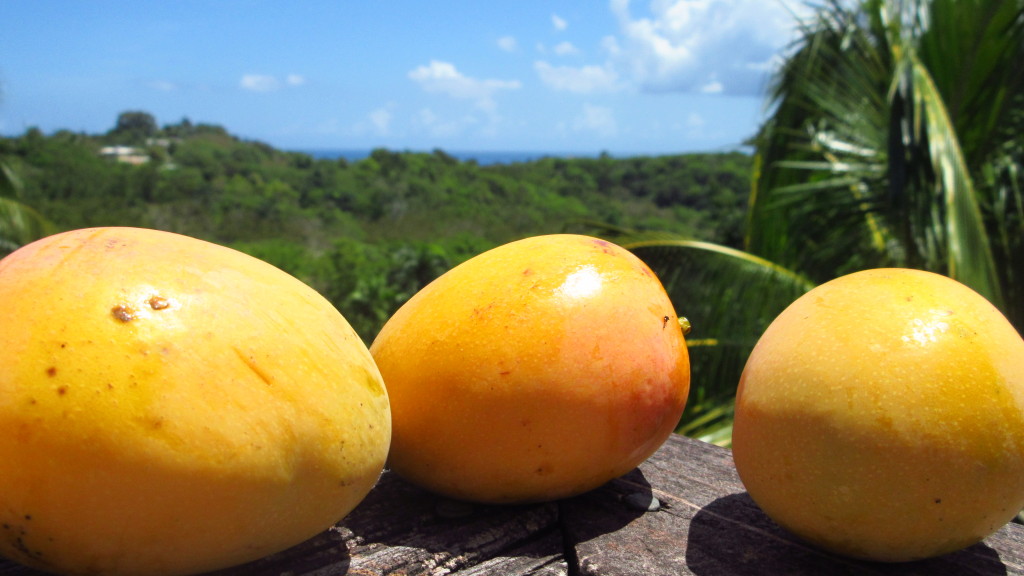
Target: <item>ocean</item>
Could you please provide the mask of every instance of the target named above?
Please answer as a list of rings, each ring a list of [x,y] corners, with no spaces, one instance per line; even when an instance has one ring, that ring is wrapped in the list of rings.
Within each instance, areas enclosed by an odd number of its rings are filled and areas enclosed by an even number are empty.
[[[526,152],[522,151],[512,152],[488,151],[452,151],[444,150],[445,153],[461,161],[475,160],[479,165],[510,164],[534,161],[547,157],[570,158],[596,158],[599,154],[573,154],[562,152]],[[294,151],[310,155],[317,159],[326,159],[331,160],[341,158],[354,162],[370,156],[372,150],[366,149],[361,150],[349,149],[303,149]],[[394,152],[405,152],[398,150]]]

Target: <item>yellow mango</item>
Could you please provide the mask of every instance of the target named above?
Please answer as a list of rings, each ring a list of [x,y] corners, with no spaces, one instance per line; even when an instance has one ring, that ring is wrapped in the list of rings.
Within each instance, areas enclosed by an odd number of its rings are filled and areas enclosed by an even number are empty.
[[[739,475],[755,502],[776,522],[809,541],[838,554],[879,561],[898,562],[938,556],[973,545],[1004,525],[1024,506],[1024,341],[1001,313],[985,299],[962,284],[938,274],[906,269],[874,269],[847,275],[812,289],[780,314],[761,337],[743,370],[737,396],[732,451]]]
[[[386,391],[372,357],[342,315],[312,289],[271,265],[228,248],[166,232],[128,228],[96,228],[61,233],[27,245],[0,262],[0,553],[21,563],[57,573],[91,575],[178,575],[206,571],[246,562],[297,544],[332,526],[361,501],[379,477],[390,442],[390,413]]]
[[[688,396],[690,372],[686,343],[673,306],[657,276],[633,254],[605,240],[577,235],[548,235],[524,239],[495,248],[460,264],[418,292],[390,318],[370,348],[387,385],[394,417],[394,437],[388,467],[412,482],[449,497],[481,502],[504,503],[552,500],[585,492],[628,472],[652,454],[676,427]]]

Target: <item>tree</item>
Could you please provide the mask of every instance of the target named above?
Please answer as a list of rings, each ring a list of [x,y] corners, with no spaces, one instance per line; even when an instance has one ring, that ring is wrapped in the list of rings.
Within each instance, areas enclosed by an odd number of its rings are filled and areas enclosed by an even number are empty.
[[[109,134],[121,144],[143,144],[147,138],[151,138],[158,133],[158,126],[156,120],[151,114],[141,111],[127,111],[119,114],[115,127]]]
[[[1005,307],[1010,286],[1000,279],[998,220],[991,191],[979,185],[984,173],[1000,162],[1002,144],[1014,141],[999,134],[1014,112],[1012,96],[1024,88],[1022,5],[1017,1],[967,0],[864,1],[855,11],[834,0],[804,32],[804,44],[777,76],[771,97],[777,110],[757,139],[764,170],[756,184],[747,248],[753,252],[807,273],[819,281],[857,268],[887,265],[906,266],[943,272],[975,288],[998,306]]]
[[[731,422],[729,408],[743,363],[763,329],[797,295],[818,283],[859,269],[886,266],[912,267],[944,273],[965,283],[989,299],[1021,330],[1024,326],[1024,143],[1021,139],[1024,98],[1024,11],[1020,0],[863,0],[855,4],[833,0],[821,4],[815,18],[800,25],[800,38],[775,76],[770,91],[770,117],[756,136],[755,171],[743,252],[677,238],[624,235],[618,240],[644,257],[663,278],[681,313],[689,317],[694,327],[694,382],[697,405],[690,409],[684,430],[728,444]]]

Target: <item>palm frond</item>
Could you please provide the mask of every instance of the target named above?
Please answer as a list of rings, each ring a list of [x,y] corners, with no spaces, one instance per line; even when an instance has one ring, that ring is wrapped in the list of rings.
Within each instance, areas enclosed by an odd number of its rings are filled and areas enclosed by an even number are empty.
[[[975,188],[976,159],[990,158],[1002,140],[997,133],[1014,109],[1011,96],[1024,88],[1024,14],[1021,3],[996,0],[865,0],[854,5],[833,0],[822,5],[816,18],[804,24],[792,55],[775,78],[770,95],[774,112],[758,136],[758,160],[750,206],[747,250],[820,281],[864,267],[903,266],[939,271],[966,283],[1005,310],[1005,277],[990,240],[995,227],[994,194]]]
[[[1024,332],[1024,140],[1009,140],[984,166],[979,180],[979,188],[983,189],[989,197],[987,203],[993,251],[1002,285],[1006,315],[1019,330]],[[1024,93],[1018,97],[1022,104],[1020,129],[1024,130]]]
[[[22,181],[11,167],[4,162],[0,162],[0,197],[11,198],[17,198],[23,185]]]
[[[913,81],[913,104],[916,118],[922,118],[923,126],[914,127],[922,132],[920,139],[927,145],[927,155],[934,178],[934,187],[940,196],[938,202],[925,200],[921,204],[918,220],[926,220],[931,231],[924,235],[945,241],[936,262],[926,263],[927,267],[934,269],[940,260],[946,260],[946,274],[968,285],[987,298],[998,307],[1003,308],[1003,298],[994,260],[973,182],[967,167],[957,134],[944,104],[928,70],[916,56],[912,55],[907,61]],[[927,194],[932,191],[926,189],[918,191]],[[939,207],[936,215],[935,204]]]
[[[1013,98],[1024,91],[1024,6],[1019,0],[928,0],[926,20],[915,27],[916,54],[929,73],[936,89],[941,95],[962,146],[967,166],[980,166],[1000,148],[1003,139],[994,136],[1008,124],[1010,115],[1019,109],[1020,101]]]
[[[702,405],[688,404],[689,412],[693,417],[684,418],[680,426],[676,429],[676,433],[725,447],[731,447],[732,426],[735,412],[735,397],[725,399],[714,399]]]
[[[54,228],[52,224],[36,210],[20,201],[21,182],[17,175],[6,163],[0,162],[0,257],[15,250],[19,247],[53,232]]]
[[[836,1],[822,7],[816,19],[801,26],[802,36],[793,55],[774,80],[770,98],[775,111],[757,138],[760,171],[755,174],[748,225],[747,250],[801,272],[819,281],[859,268],[886,264],[897,258],[885,221],[878,214],[882,207],[877,192],[885,178],[885,135],[887,127],[885,89],[888,85],[890,64],[887,52],[878,48],[887,44],[870,30],[870,21]]]

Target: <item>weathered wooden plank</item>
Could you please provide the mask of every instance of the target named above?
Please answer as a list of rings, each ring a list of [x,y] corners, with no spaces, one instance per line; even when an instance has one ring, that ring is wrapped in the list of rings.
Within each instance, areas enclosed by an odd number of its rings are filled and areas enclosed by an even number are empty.
[[[643,574],[654,576],[662,574],[687,574],[686,541],[688,523],[701,508],[713,502],[723,494],[743,489],[733,469],[731,455],[728,451],[694,441],[673,437],[650,459],[631,473],[599,489],[561,503],[562,521],[568,545],[574,546],[579,575]],[[629,504],[629,498],[656,496],[661,506],[656,512],[645,512]]]
[[[568,565],[563,555],[563,541],[560,532],[550,531],[542,534],[538,540],[521,547],[506,551],[495,557],[457,572],[458,576],[527,575],[534,576],[568,576],[569,570]]]
[[[337,552],[333,558],[323,553],[324,547],[307,542],[281,554],[240,567],[217,572],[215,576],[275,576],[286,572],[291,576],[318,576],[330,574],[419,576],[462,573],[482,565],[500,566],[509,574],[557,574],[544,571],[557,562],[563,550],[556,503],[527,506],[486,506],[452,502],[416,488],[390,473],[385,473],[378,484],[362,504],[329,533],[336,534]]]
[[[733,466],[730,451],[680,437],[673,437],[654,457],[633,472],[591,493],[563,502],[561,512],[567,544],[575,547],[579,574],[608,576],[620,574],[723,576],[777,574],[800,575],[838,574],[861,575],[991,575],[1014,574],[1024,575],[1024,527],[1012,523],[976,546],[944,557],[921,562],[894,564],[863,562],[836,557],[803,543],[770,520],[745,493]],[[624,504],[631,494],[650,494],[662,502],[659,511],[642,513]]]

